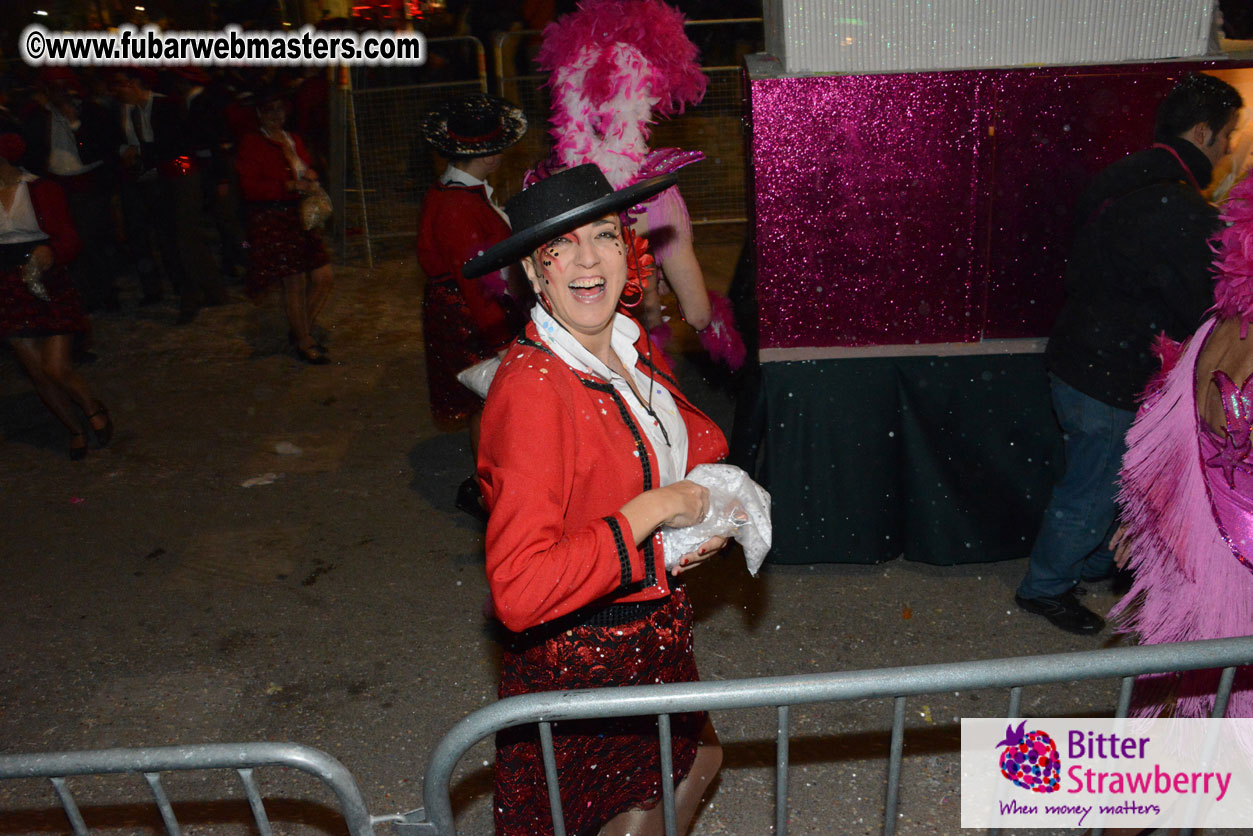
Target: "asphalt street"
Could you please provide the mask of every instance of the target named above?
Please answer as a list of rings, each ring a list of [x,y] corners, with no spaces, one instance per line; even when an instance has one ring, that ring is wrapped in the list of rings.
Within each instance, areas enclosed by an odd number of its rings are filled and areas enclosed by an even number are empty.
[[[95,362],[84,369],[117,422],[114,443],[77,464],[67,459],[65,434],[43,409],[10,353],[0,354],[0,590],[0,753],[231,741],[291,741],[321,748],[348,766],[375,815],[419,808],[425,759],[436,742],[462,717],[494,700],[497,645],[481,610],[486,592],[479,525],[453,507],[455,487],[471,470],[465,433],[443,434],[433,426],[426,400],[417,269],[412,260],[392,260],[372,269],[342,266],[325,321],[332,366],[304,367],[290,352],[278,303],[256,307],[241,296],[176,329],[173,304],[105,314],[95,319]],[[1016,609],[1011,598],[1025,561],[941,568],[899,560],[881,565],[769,566],[754,579],[732,553],[687,575],[697,613],[696,653],[707,680],[846,670],[1093,649],[1114,639],[1069,636]],[[881,828],[891,700],[867,700],[792,710],[790,834],[870,834]],[[1006,694],[975,691],[910,700],[897,834],[959,834],[959,717],[1004,714]],[[772,832],[775,711],[764,709],[713,715],[726,747],[723,773],[693,831],[698,836]],[[238,786],[215,776],[174,776],[167,783],[186,834],[246,832],[247,809]],[[280,769],[261,777],[277,832],[339,833],[333,798],[315,784]],[[160,827],[141,780],[131,777],[72,782],[90,824],[114,833]],[[0,835],[64,833],[68,827],[47,781],[0,783]],[[451,791],[463,833],[490,833],[490,740],[463,758]],[[1116,682],[1026,689],[1026,715],[1110,714]],[[691,397],[729,430],[733,405],[729,392],[703,380],[690,334],[679,334],[680,373]],[[726,288],[741,242],[724,236],[699,248],[711,284]],[[1115,599],[1095,589],[1088,600],[1103,612]]]

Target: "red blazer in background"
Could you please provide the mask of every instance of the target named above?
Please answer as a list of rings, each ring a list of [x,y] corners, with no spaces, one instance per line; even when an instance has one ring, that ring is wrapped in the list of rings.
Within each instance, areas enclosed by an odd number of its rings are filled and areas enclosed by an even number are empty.
[[[490,203],[482,186],[436,183],[427,192],[423,201],[416,246],[418,260],[429,282],[455,280],[470,311],[477,329],[487,347],[495,351],[507,344],[515,335],[508,323],[505,311],[486,287],[485,282],[501,282],[498,271],[478,279],[466,279],[461,272],[467,260],[511,235],[510,227]]]
[[[511,630],[518,632],[592,605],[660,599],[670,594],[659,532],[636,547],[635,536],[619,508],[647,489],[658,488],[656,455],[628,407],[610,384],[593,375],[575,372],[541,343],[533,322],[510,348],[487,397],[478,456],[478,475],[490,515],[486,537],[487,572],[497,616]],[[651,353],[654,379],[671,392],[688,432],[688,468],[724,459],[728,449],[722,430],[681,394],[662,351]],[[641,328],[638,368],[649,371],[648,336]]]
[[[77,256],[81,249],[81,242],[71,217],[63,191],[59,185],[50,179],[41,178],[27,183],[32,203],[40,229],[50,237],[45,243],[53,250],[55,267],[69,264]]]
[[[241,195],[245,201],[298,201],[303,197],[299,192],[287,190],[286,183],[297,178],[288,163],[280,141],[271,139],[260,133],[245,134],[240,142],[235,162],[235,166],[239,176]],[[312,159],[299,135],[290,133],[298,156],[307,167],[312,167]]]

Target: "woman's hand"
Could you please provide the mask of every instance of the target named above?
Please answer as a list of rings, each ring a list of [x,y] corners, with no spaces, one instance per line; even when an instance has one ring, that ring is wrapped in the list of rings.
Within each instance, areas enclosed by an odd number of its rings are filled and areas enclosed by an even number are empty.
[[[671,570],[671,574],[676,576],[691,569],[720,552],[729,542],[727,538],[719,536],[715,536],[706,541],[694,552],[683,556],[678,565]]]
[[[42,271],[46,271],[52,267],[54,262],[54,254],[51,248],[47,245],[39,245],[33,249],[28,259]]]
[[[660,492],[668,492],[671,514],[660,523],[677,529],[702,522],[709,511],[709,490],[705,487],[686,479],[656,490]]]
[[[683,527],[701,522],[709,511],[709,493],[707,488],[689,480],[683,480],[667,486],[646,491],[626,503],[621,509],[634,534],[635,545],[639,545],[660,526]]]
[[[1120,569],[1125,568],[1129,557],[1132,541],[1127,535],[1127,528],[1126,524],[1121,524],[1109,542],[1108,547],[1114,554],[1114,563]]]

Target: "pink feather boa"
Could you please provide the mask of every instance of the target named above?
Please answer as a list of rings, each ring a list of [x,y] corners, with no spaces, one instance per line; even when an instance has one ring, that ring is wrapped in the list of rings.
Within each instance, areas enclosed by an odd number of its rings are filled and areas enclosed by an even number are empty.
[[[1134,634],[1142,645],[1243,635],[1253,628],[1253,575],[1234,556],[1213,513],[1199,436],[1203,431],[1195,397],[1197,360],[1215,320],[1208,320],[1185,345],[1158,343],[1169,352],[1162,357],[1169,366],[1149,389],[1127,438],[1128,450],[1123,461],[1119,499],[1129,547],[1128,565],[1135,571],[1133,587],[1110,613],[1121,631]],[[1139,677],[1133,697],[1133,715],[1157,716],[1169,707],[1175,717],[1205,717],[1212,710],[1218,672],[1213,670]],[[1253,669],[1240,667],[1226,716],[1253,717]],[[1253,752],[1253,740],[1240,740],[1246,751]],[[1186,740],[1174,744],[1185,750]]]
[[[1231,190],[1220,217],[1228,225],[1212,238],[1212,245],[1217,254],[1215,269],[1217,274],[1215,289],[1216,309],[1222,319],[1238,318],[1242,324],[1242,338],[1253,319],[1253,178],[1247,177]]]
[[[657,117],[682,113],[686,105],[700,102],[708,83],[697,62],[697,49],[683,32],[684,15],[660,0],[584,0],[575,11],[546,26],[536,62],[549,76],[554,154],[561,164],[569,166],[592,162],[599,166],[615,189],[632,183],[648,153],[649,125]]]

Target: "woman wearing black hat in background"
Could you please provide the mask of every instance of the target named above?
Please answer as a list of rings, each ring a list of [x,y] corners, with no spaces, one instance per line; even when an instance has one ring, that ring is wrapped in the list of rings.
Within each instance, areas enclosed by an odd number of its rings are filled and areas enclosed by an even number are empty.
[[[423,201],[416,246],[418,260],[426,279],[423,304],[423,328],[430,407],[435,421],[443,430],[468,426],[472,455],[477,448],[482,399],[457,381],[457,373],[500,352],[520,329],[522,316],[503,299],[509,291],[505,267],[473,280],[462,275],[462,265],[470,258],[506,238],[510,232],[508,220],[492,199],[492,187],[486,180],[501,166],[502,152],[522,138],[528,126],[520,108],[499,97],[478,93],[455,99],[433,110],[423,119],[422,135],[449,164],[437,182],[428,190]],[[482,513],[476,482],[470,476],[458,491],[457,506],[479,517]]]
[[[66,426],[70,433],[69,456],[78,461],[87,455],[87,435],[77,410],[81,410],[101,447],[109,444],[114,428],[105,406],[95,398],[84,378],[74,368],[72,362],[73,334],[88,332],[89,325],[81,302],[66,269],[81,247],[61,188],[49,180],[34,177],[15,165],[25,151],[25,144],[17,133],[0,134],[0,337],[7,339],[49,410]]]
[[[464,275],[476,276],[520,259],[538,299],[523,336],[509,346],[486,400],[477,468],[487,506],[486,566],[496,615],[510,632],[502,658],[501,697],[540,691],[698,680],[691,641],[692,612],[684,587],[665,573],[659,527],[695,525],[708,511],[708,491],[683,477],[692,467],[724,458],[728,447],[720,429],[681,394],[665,359],[621,305],[638,304],[649,261],[641,241],[622,227],[619,213],[674,183],[674,175],[654,178],[614,192],[596,165],[582,165],[541,180],[508,202],[513,235],[466,265]],[[657,724],[653,717],[555,724],[553,730],[566,831],[577,834],[659,834],[663,832]],[[498,733],[494,800],[497,836],[520,836],[554,832],[536,729],[532,725]],[[684,833],[721,762],[721,751],[706,713],[688,713],[671,717],[677,825]],[[682,559],[676,575],[703,561],[726,545],[716,537]]]
[[[246,293],[259,303],[274,284],[281,283],[289,326],[288,337],[300,360],[311,365],[329,364],[325,348],[312,336],[312,329],[332,290],[333,280],[328,254],[317,229],[305,229],[300,210],[302,198],[318,189],[317,175],[312,166],[312,159],[300,137],[283,129],[287,104],[276,90],[260,95],[257,106],[259,132],[245,135],[241,140],[235,164],[247,213],[249,254]]]

